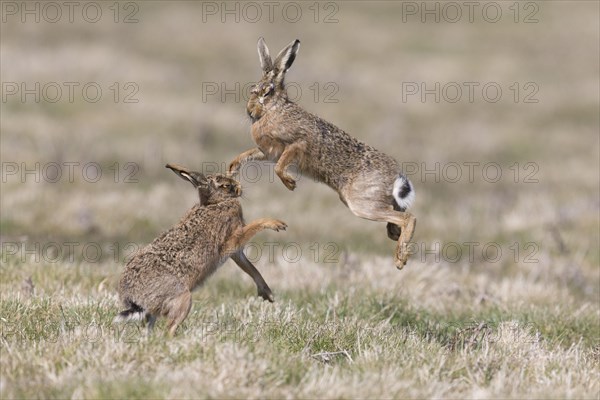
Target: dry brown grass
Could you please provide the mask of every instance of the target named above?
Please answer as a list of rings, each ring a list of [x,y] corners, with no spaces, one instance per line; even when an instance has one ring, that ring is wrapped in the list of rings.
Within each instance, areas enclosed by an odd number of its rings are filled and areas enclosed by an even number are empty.
[[[2,190],[0,196],[2,255],[0,273],[0,397],[112,398],[261,397],[396,398],[400,397],[541,398],[550,397],[599,398],[600,196],[598,2],[538,2],[537,24],[512,23],[511,2],[499,2],[506,16],[499,22],[420,23],[417,16],[402,23],[402,2],[340,2],[336,24],[313,23],[308,3],[301,3],[306,17],[294,25],[277,18],[274,23],[221,22],[217,16],[202,22],[201,3],[140,2],[137,24],[114,24],[108,3],[102,3],[106,17],[100,22],[20,23],[17,16],[0,25],[1,79],[2,83],[97,82],[103,90],[103,100],[48,103],[10,97],[1,103]],[[386,238],[385,226],[353,217],[330,189],[303,178],[292,194],[263,167],[261,181],[245,180],[244,209],[248,220],[264,216],[284,219],[290,226],[284,237],[266,232],[257,238],[262,254],[256,263],[275,293],[275,305],[257,302],[251,281],[229,263],[195,295],[193,310],[176,339],[141,338],[135,325],[117,333],[109,323],[118,309],[114,285],[129,243],[146,243],[179,219],[195,200],[194,192],[163,168],[167,161],[194,167],[225,163],[252,144],[242,98],[210,96],[203,102],[203,83],[241,86],[260,77],[255,43],[263,35],[273,52],[298,37],[303,45],[288,78],[303,89],[298,103],[402,161],[430,169],[456,163],[463,166],[459,183],[415,173],[417,230],[414,239],[420,249],[401,273],[392,264],[393,243]],[[504,91],[499,103],[487,103],[478,92],[474,102],[420,101],[417,95],[402,101],[402,84],[407,83],[496,82]],[[7,174],[11,165],[31,167],[36,164],[79,162],[73,183],[65,175],[57,183]],[[138,84],[137,103],[113,102],[110,87],[114,82]],[[538,86],[537,103],[513,102],[510,86],[518,81],[522,101],[527,81]],[[57,242],[63,256],[56,262],[21,251]],[[95,184],[81,178],[81,166],[89,162],[99,163],[104,176]],[[485,181],[480,167],[493,161],[504,173],[496,184]],[[103,257],[97,262],[86,261],[82,249],[91,242],[103,247]],[[493,263],[481,250],[486,243],[499,246],[503,255]],[[303,256],[295,263],[282,250],[287,243],[299,246]],[[129,161],[139,167],[134,183],[124,183]],[[337,85],[336,103],[325,102],[328,81]],[[536,183],[525,183],[527,162],[534,166]],[[472,183],[468,181],[466,162],[478,162]],[[314,354],[347,351],[324,362]],[[278,242],[274,259],[270,259],[265,242]],[[31,295],[21,282],[30,276],[35,287]],[[316,103],[310,88],[316,81],[321,89]],[[71,263],[68,242],[78,242]],[[120,177],[114,182],[113,163],[119,163]],[[480,243],[470,259],[469,242]],[[422,253],[439,245],[440,255]],[[519,177],[515,183],[513,164],[519,163]],[[121,247],[114,261],[115,242]],[[463,255],[452,260],[458,247]],[[324,258],[333,250],[332,263]]]

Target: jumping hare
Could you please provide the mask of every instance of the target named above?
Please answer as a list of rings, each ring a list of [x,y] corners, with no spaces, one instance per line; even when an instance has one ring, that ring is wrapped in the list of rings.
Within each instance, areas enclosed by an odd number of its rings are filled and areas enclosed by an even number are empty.
[[[198,190],[200,201],[183,218],[179,223],[164,233],[139,252],[128,262],[120,279],[118,291],[120,298],[127,310],[123,311],[115,318],[115,322],[145,318],[148,323],[148,332],[152,330],[157,317],[164,316],[168,319],[168,331],[171,336],[188,314],[192,303],[191,292],[201,284],[221,265],[230,257],[256,282],[258,295],[269,301],[274,300],[270,289],[259,272],[243,254],[243,247],[255,234],[264,229],[285,230],[287,226],[284,222],[268,218],[256,220],[247,225],[244,224],[241,206],[237,198],[241,195],[241,186],[233,178],[218,174],[205,176],[200,173],[188,170],[180,166],[168,164],[167,167],[189,182]]]
[[[237,174],[243,163],[253,160],[265,160],[276,163],[275,172],[289,190],[295,190],[296,182],[286,171],[289,165],[293,165],[304,174],[326,184],[337,192],[341,200],[356,216],[370,220],[387,222],[387,234],[393,240],[398,241],[395,263],[399,270],[406,264],[409,252],[407,246],[413,235],[417,219],[406,211],[415,198],[414,188],[406,176],[402,174],[400,166],[393,158],[352,137],[336,126],[306,111],[289,99],[284,84],[284,78],[296,57],[300,43],[297,39],[284,48],[273,61],[263,38],[258,40],[258,52],[263,74],[261,80],[253,87],[247,106],[247,112],[252,122],[251,134],[258,147],[244,152],[235,158],[229,166],[229,174]]]

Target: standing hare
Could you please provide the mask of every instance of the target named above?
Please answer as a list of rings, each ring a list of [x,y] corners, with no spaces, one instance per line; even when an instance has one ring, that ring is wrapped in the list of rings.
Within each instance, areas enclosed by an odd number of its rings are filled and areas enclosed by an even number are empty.
[[[391,157],[352,137],[336,126],[306,111],[289,99],[284,84],[284,78],[296,57],[300,43],[297,39],[284,48],[273,61],[264,40],[260,38],[258,42],[258,52],[263,74],[261,80],[253,87],[247,106],[247,112],[252,122],[251,134],[258,147],[240,154],[229,164],[229,174],[237,174],[243,163],[253,160],[265,160],[276,163],[275,172],[289,190],[295,190],[296,182],[285,170],[292,164],[302,173],[326,184],[337,192],[341,200],[356,216],[370,220],[387,222],[387,234],[393,240],[398,241],[395,260],[395,265],[400,269],[406,264],[409,253],[407,244],[412,238],[417,219],[406,211],[413,201],[415,194],[412,184],[402,173],[399,163]]]
[[[165,316],[168,320],[168,331],[171,336],[188,314],[192,303],[191,292],[201,284],[221,265],[230,257],[256,282],[259,296],[273,302],[273,297],[270,289],[260,274],[243,253],[243,247],[255,234],[264,229],[285,230],[287,226],[284,222],[272,219],[259,219],[245,226],[241,206],[237,198],[241,195],[241,188],[238,182],[232,178],[220,174],[207,176],[169,163],[167,167],[192,184],[198,190],[200,201],[182,219],[179,223],[161,235],[135,255],[127,264],[119,282],[119,296],[127,310],[123,311],[115,318],[115,322],[146,318],[150,333],[158,316]]]

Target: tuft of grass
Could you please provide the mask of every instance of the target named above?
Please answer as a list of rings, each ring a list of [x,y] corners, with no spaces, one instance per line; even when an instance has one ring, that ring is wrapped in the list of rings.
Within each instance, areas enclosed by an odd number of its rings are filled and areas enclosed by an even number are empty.
[[[591,397],[600,390],[596,377],[600,370],[598,355],[600,325],[596,308],[589,301],[573,300],[551,309],[541,305],[516,303],[499,306],[492,302],[475,307],[468,301],[457,299],[450,311],[423,301],[415,301],[414,296],[429,296],[438,289],[421,286],[417,293],[365,286],[365,277],[382,265],[359,255],[357,270],[339,282],[339,268],[315,265],[300,273],[319,276],[324,286],[284,287],[285,275],[267,278],[276,290],[277,301],[274,305],[255,298],[253,283],[229,264],[195,294],[192,311],[174,339],[166,338],[164,320],[158,322],[153,335],[148,336],[139,322],[113,326],[112,320],[120,308],[113,289],[102,284],[115,277],[121,268],[112,263],[67,265],[59,263],[44,265],[44,270],[32,275],[33,293],[22,291],[22,277],[39,266],[34,263],[7,262],[1,269],[0,319],[2,384],[2,397],[31,397],[43,392],[48,397],[218,397],[376,397],[421,395],[472,395],[474,388],[490,397],[558,396],[569,393],[577,397]],[[393,267],[383,272],[383,282],[401,278],[405,287],[418,287],[432,270],[398,272]],[[515,288],[522,277],[513,275]],[[466,290],[475,287],[464,279]]]

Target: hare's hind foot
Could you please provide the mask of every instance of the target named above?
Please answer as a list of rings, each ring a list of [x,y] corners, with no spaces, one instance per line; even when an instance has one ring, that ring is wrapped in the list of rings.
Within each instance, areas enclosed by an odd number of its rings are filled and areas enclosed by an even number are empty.
[[[411,253],[409,243],[412,238],[416,224],[416,218],[412,214],[408,214],[406,226],[402,229],[398,241],[395,264],[398,269],[402,269],[406,264],[409,257]]]
[[[398,270],[402,270],[406,264],[408,259],[409,253],[409,252],[405,250],[404,251],[400,248],[402,247],[406,248],[406,246],[403,246],[399,244],[398,249],[396,253],[395,260],[394,262],[396,267]]]
[[[362,198],[352,192],[350,196],[346,195],[342,198],[348,206],[352,213],[359,217],[376,221],[387,222],[388,236],[398,242],[395,257],[395,264],[398,269],[402,269],[406,263],[410,254],[409,247],[409,243],[412,238],[416,224],[416,218],[411,214],[407,212],[392,210],[390,206],[384,202],[370,199],[371,198]],[[398,231],[398,235],[396,240],[396,229]]]

